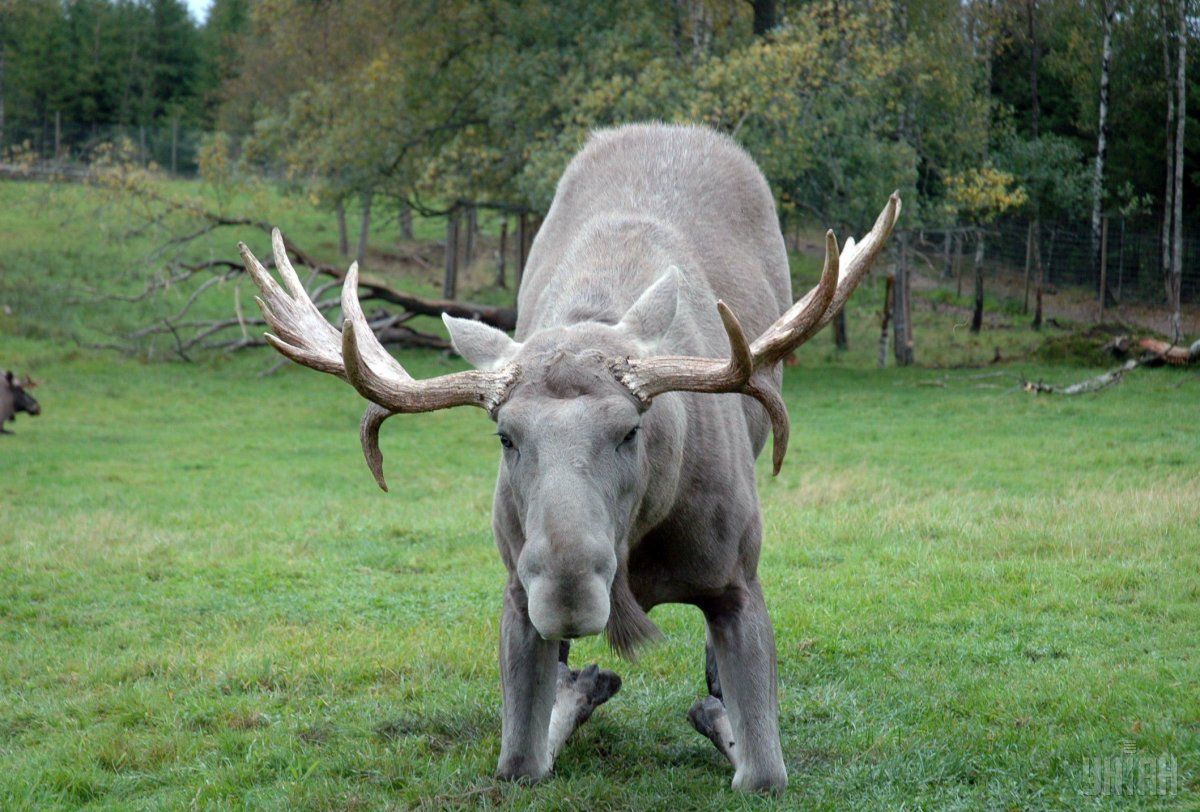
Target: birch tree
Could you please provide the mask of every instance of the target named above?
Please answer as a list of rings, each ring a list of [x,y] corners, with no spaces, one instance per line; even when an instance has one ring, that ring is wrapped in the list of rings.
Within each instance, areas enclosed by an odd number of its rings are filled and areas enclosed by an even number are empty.
[[[1182,329],[1180,309],[1183,253],[1182,233],[1183,227],[1183,206],[1185,128],[1187,117],[1186,96],[1187,80],[1186,71],[1188,34],[1187,25],[1188,0],[1178,0],[1176,81],[1176,130],[1174,148],[1173,230],[1171,269],[1171,324],[1174,343],[1182,342]]]
[[[1174,304],[1173,240],[1175,219],[1174,214],[1175,172],[1174,168],[1175,152],[1175,78],[1172,35],[1175,10],[1169,0],[1159,0],[1158,7],[1162,38],[1162,51],[1166,92],[1165,141],[1165,160],[1166,176],[1163,194],[1161,245],[1161,265],[1168,306]]]
[[[1096,153],[1093,172],[1091,226],[1091,254],[1094,267],[1097,263],[1100,251],[1101,224],[1103,201],[1103,183],[1107,150],[1109,102],[1109,87],[1113,54],[1112,41],[1113,24],[1117,9],[1116,0],[1099,0],[1101,10],[1103,27]]]

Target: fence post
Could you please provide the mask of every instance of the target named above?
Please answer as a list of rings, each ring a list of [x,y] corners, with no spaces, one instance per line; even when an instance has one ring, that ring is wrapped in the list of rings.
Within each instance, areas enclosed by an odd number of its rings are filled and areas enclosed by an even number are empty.
[[[973,266],[974,270],[974,307],[970,332],[976,334],[980,333],[982,327],[984,304],[984,281],[983,264],[985,245],[983,228],[976,228],[975,233],[976,242]]]
[[[962,280],[963,264],[962,260],[964,236],[962,231],[958,231],[955,237],[955,257],[956,289],[956,297],[961,298],[962,294]]]
[[[1030,277],[1032,261],[1033,245],[1033,220],[1028,223],[1027,229],[1026,252],[1024,275],[1024,292],[1022,313],[1028,313],[1030,286]]]
[[[469,266],[474,262],[476,250],[477,222],[477,209],[473,203],[468,205],[466,210],[465,225],[466,230],[465,251],[465,264]]]
[[[506,260],[508,225],[508,218],[507,213],[504,213],[502,219],[499,238],[499,245],[497,275],[497,286],[503,289],[506,287]]]
[[[177,149],[178,143],[179,121],[177,114],[171,121],[171,175],[177,174]]]
[[[1102,219],[1101,224],[1100,255],[1100,270],[1098,316],[1098,322],[1103,325],[1106,293],[1108,249],[1108,229],[1109,219],[1106,214]]]
[[[1034,231],[1033,248],[1035,269],[1037,273],[1035,314],[1031,327],[1035,330],[1040,330],[1043,323],[1043,301],[1045,281],[1045,267],[1042,260],[1041,251],[1041,224],[1040,219],[1034,219]]]
[[[898,366],[907,366],[913,364],[913,346],[909,302],[908,245],[908,233],[900,232],[898,242],[899,253],[896,265],[893,293],[893,340],[894,354]]]
[[[517,239],[518,245],[516,275],[516,282],[519,289],[523,275],[527,252],[528,217],[526,212],[522,211],[518,216],[518,230]]]
[[[452,300],[456,297],[457,278],[459,209],[455,206],[448,214],[447,221],[443,291],[443,298]]]
[[[893,307],[895,276],[894,271],[887,274],[884,301],[881,319],[881,332],[879,341],[877,366],[882,369],[886,367],[890,315]]]

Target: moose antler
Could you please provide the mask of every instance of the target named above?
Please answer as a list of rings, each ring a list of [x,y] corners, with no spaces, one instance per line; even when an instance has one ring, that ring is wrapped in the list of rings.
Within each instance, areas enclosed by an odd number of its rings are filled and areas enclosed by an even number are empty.
[[[380,343],[369,326],[358,299],[358,264],[352,264],[344,279],[341,300],[344,322],[340,332],[327,321],[312,301],[291,264],[280,230],[272,229],[272,244],[275,261],[287,290],[283,290],[243,242],[238,246],[247,270],[263,295],[256,298],[265,318],[276,334],[266,334],[267,342],[296,363],[343,378],[373,404],[364,415],[360,433],[365,457],[379,486],[387,491],[378,444],[378,429],[383,420],[392,414],[425,412],[465,405],[478,406],[492,412],[503,400],[518,371],[512,364],[494,371],[469,370],[423,380],[414,380]]]
[[[867,272],[888,238],[899,215],[901,203],[897,192],[892,195],[869,233],[857,245],[851,237],[840,254],[833,231],[827,232],[824,269],[819,283],[750,344],[746,343],[744,332],[736,317],[724,303],[719,301],[717,307],[730,340],[731,354],[727,361],[709,358],[674,356],[623,359],[616,363],[614,370],[622,382],[644,403],[649,403],[655,396],[673,391],[720,393],[739,392],[756,398],[768,412],[774,429],[773,470],[778,474],[786,453],[790,429],[788,414],[779,394],[761,376],[827,324],[843,306]]]
[[[328,322],[310,298],[290,262],[280,230],[272,230],[273,256],[287,290],[283,289],[242,242],[238,245],[246,268],[263,295],[256,300],[274,334],[266,334],[267,341],[291,361],[346,379],[370,403],[359,428],[364,455],[379,486],[386,491],[378,440],[379,427],[391,414],[425,412],[465,405],[479,406],[494,414],[519,375],[519,368],[511,363],[496,370],[470,370],[417,381],[383,348],[368,324],[358,298],[358,267],[353,263],[345,276],[341,300],[344,321],[341,332]],[[783,400],[765,378],[765,373],[829,322],[853,292],[886,242],[900,211],[900,198],[895,192],[861,244],[849,239],[840,255],[834,233],[828,232],[824,267],[820,283],[750,344],[739,321],[724,301],[716,304],[731,347],[728,360],[680,356],[614,359],[613,372],[644,403],[649,404],[655,396],[672,391],[746,394],[758,400],[768,412],[774,433],[773,470],[779,472],[789,437],[789,419]]]

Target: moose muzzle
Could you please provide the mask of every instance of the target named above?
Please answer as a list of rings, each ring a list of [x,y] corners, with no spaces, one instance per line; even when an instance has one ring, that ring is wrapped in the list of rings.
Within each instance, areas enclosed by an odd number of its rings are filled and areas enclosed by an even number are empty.
[[[610,613],[610,591],[617,566],[614,543],[588,524],[572,520],[571,511],[549,512],[531,530],[518,560],[517,574],[527,594],[529,619],[543,638],[550,640],[572,639],[600,633],[605,629]]]

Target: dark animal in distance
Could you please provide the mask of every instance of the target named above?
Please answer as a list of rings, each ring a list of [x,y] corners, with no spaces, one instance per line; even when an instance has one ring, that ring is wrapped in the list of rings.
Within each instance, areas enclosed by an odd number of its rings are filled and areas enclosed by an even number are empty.
[[[597,131],[568,167],[530,252],[520,288],[515,338],[477,321],[444,317],[455,348],[475,369],[417,381],[375,340],[358,303],[356,265],[345,276],[341,332],[314,307],[288,259],[278,231],[272,240],[282,288],[243,244],[243,260],[260,289],[272,345],[297,363],[342,377],[370,402],[359,432],[369,466],[385,490],[377,432],[387,416],[467,405],[483,407],[498,426],[500,462],[493,507],[493,533],[508,574],[501,624],[500,670],[503,704],[498,776],[531,782],[546,777],[567,737],[621,686],[616,673],[593,666],[576,671],[566,665],[570,639],[605,632],[614,650],[625,655],[660,634],[646,613],[659,603],[695,604],[707,619],[706,677],[710,694],[692,707],[688,718],[734,766],[734,788],[780,792],[788,781],[779,737],[775,643],[757,572],[762,530],[754,463],[773,430],[775,470],[782,462],[788,438],[788,415],[781,397],[782,359],[834,318],[865,274],[892,230],[901,205],[894,194],[864,241],[839,247],[830,231],[822,279],[806,296],[793,304],[787,256],[771,192],[753,160],[730,139],[706,128],[649,124]]]
[[[28,377],[18,380],[11,371],[6,371],[0,382],[0,434],[10,434],[14,433],[4,427],[5,422],[14,421],[17,413],[24,412],[32,416],[40,415],[40,404],[26,391],[35,387],[36,383]]]

